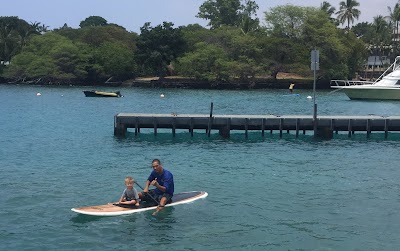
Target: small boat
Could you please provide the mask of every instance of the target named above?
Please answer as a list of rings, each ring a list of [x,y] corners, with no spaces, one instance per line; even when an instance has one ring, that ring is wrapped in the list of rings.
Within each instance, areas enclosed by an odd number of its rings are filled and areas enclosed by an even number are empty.
[[[400,100],[400,56],[397,56],[393,64],[375,81],[363,81],[341,80],[331,80],[331,88],[335,88],[339,90],[343,90],[348,97],[353,100]]]
[[[111,92],[105,92],[92,90],[90,91],[83,91],[86,97],[123,97],[119,91]]]

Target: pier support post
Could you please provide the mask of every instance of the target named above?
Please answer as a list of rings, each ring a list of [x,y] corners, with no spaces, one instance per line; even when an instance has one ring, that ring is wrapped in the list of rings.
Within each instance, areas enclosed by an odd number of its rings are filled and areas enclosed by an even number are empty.
[[[331,127],[327,127],[323,126],[325,127],[319,127],[317,128],[317,132],[316,137],[321,138],[319,139],[329,140],[333,138],[333,129],[332,131]]]
[[[261,134],[263,138],[265,135],[265,118],[263,118],[261,122],[261,129],[262,133]]]
[[[389,120],[387,119],[385,119],[384,124],[384,129],[385,133],[383,134],[386,136],[384,136],[386,140],[388,137],[388,128],[389,124],[388,126]]]
[[[193,133],[194,129],[193,118],[190,118],[190,127],[189,131],[191,135],[192,138],[194,135],[194,131]]]
[[[230,136],[230,130],[231,122],[231,118],[228,118],[227,121],[226,125],[219,129],[219,135],[223,137],[224,138],[229,138]]]
[[[353,120],[349,119],[348,124],[348,138],[351,138],[352,132],[352,121]]]
[[[175,116],[172,120],[172,134],[174,138],[176,135],[176,119]]]
[[[335,128],[335,121],[336,120],[332,119],[330,121],[330,130],[333,132]]]
[[[135,136],[137,136],[140,132],[139,122],[139,118],[137,117],[136,116],[135,123]]]
[[[116,117],[115,116],[114,125],[114,135],[120,137],[125,137],[126,135],[126,133],[127,129],[125,125],[118,122]]]
[[[210,110],[210,114],[208,123],[207,132],[209,138],[211,134],[212,121],[213,119],[212,115],[213,111],[213,102],[211,102]]]
[[[157,136],[157,118],[155,117],[153,117],[154,131],[154,135]]]
[[[214,117],[210,117],[208,121],[207,131],[206,129],[208,137],[210,137],[211,133],[212,124],[213,118]]]
[[[245,118],[245,139],[248,139],[248,118]]]

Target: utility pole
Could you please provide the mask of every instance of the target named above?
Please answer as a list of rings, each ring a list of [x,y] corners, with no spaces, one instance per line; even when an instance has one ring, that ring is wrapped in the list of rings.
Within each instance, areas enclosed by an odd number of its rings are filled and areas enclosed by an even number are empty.
[[[317,121],[317,113],[316,94],[316,71],[319,70],[319,51],[315,49],[311,51],[311,71],[312,69],[314,74],[313,91],[313,121],[314,133],[314,137],[318,136],[317,135],[317,126],[318,128]]]

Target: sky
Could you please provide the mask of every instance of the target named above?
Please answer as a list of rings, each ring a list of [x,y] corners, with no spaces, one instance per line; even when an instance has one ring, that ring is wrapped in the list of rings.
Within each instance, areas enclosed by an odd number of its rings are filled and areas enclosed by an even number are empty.
[[[200,6],[206,0],[34,0],[1,0],[4,2],[0,4],[0,16],[17,16],[29,23],[38,22],[47,26],[51,29],[60,28],[66,23],[70,27],[75,28],[79,28],[80,22],[90,16],[101,16],[110,23],[114,23],[124,27],[129,31],[140,33],[140,28],[146,22],[150,22],[153,27],[158,25],[165,21],[174,23],[174,27],[198,23],[206,28],[207,20],[196,18]],[[359,9],[361,13],[359,20],[355,22],[372,22],[374,17],[378,15],[389,16],[388,5],[393,9],[398,0],[357,0],[360,4]],[[254,0],[259,6],[258,16],[263,24],[264,12],[278,5],[292,4],[298,6],[304,6],[319,7],[323,0]],[[341,0],[325,0],[338,10],[339,4]]]

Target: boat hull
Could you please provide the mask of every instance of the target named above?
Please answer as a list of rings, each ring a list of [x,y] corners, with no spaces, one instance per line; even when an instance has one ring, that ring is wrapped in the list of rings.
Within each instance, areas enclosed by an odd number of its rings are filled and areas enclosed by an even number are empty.
[[[83,91],[86,97],[120,97],[123,96],[119,93],[121,92],[108,92],[92,91]]]
[[[400,88],[393,88],[375,87],[373,88],[371,87],[353,86],[351,87],[342,87],[338,89],[340,89],[352,100],[400,100]]]

